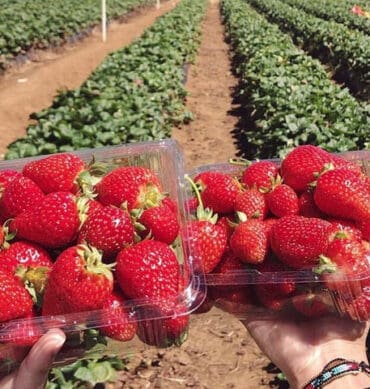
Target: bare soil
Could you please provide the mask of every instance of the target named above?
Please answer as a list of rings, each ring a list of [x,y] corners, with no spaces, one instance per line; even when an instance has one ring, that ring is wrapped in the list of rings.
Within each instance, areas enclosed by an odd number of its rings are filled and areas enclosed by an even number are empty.
[[[116,383],[105,384],[105,388],[149,389],[206,388],[246,389],[277,387],[272,381],[275,375],[268,362],[238,319],[213,307],[209,313],[192,316],[188,340],[179,348],[158,350],[143,347],[142,352],[135,355],[129,360],[126,371],[120,373]],[[58,49],[40,52],[25,64],[13,68],[0,78],[0,159],[9,143],[25,135],[30,113],[49,107],[58,89],[77,88],[101,62],[107,54],[128,44],[137,37],[160,16],[174,7],[176,1],[166,1],[159,9],[153,8],[142,10],[131,16],[123,23],[113,23],[109,26],[107,43],[102,43],[99,28],[81,42]],[[208,10],[203,25],[203,39],[195,64],[189,67],[186,87],[189,92],[187,107],[194,115],[194,120],[188,125],[173,129],[173,136],[182,146],[189,169],[200,165],[226,161],[239,152],[232,132],[238,119],[231,113],[235,107],[232,102],[232,95],[237,83],[232,74],[228,48],[223,39],[224,30],[221,24],[217,0],[209,0]]]

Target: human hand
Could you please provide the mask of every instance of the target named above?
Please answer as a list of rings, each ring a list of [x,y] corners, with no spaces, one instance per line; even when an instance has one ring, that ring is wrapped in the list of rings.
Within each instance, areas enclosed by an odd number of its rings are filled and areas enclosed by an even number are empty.
[[[367,362],[366,349],[366,338],[368,330],[368,324],[356,322],[335,316],[325,316],[311,320],[296,320],[291,317],[277,316],[262,319],[254,318],[251,314],[243,323],[262,351],[269,357],[271,361],[283,371],[289,381],[291,389],[300,389],[314,377],[319,374],[327,363],[336,358],[342,358],[359,362],[363,361]],[[370,388],[370,378],[364,374],[359,374],[355,376],[349,374],[329,384],[324,388]]]
[[[44,388],[48,375],[49,371],[56,356],[65,342],[65,335],[61,330],[53,329],[47,332],[32,348],[17,370],[0,380],[0,389],[39,389]]]

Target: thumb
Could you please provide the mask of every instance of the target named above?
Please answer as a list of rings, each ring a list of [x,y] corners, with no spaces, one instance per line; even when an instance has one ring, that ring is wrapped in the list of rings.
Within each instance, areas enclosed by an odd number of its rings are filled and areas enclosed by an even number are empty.
[[[65,335],[60,329],[52,329],[42,336],[40,340],[34,345],[29,353],[22,363],[19,369],[15,380],[14,387],[19,388],[40,389],[44,387],[51,367],[57,354],[62,347],[65,341]]]

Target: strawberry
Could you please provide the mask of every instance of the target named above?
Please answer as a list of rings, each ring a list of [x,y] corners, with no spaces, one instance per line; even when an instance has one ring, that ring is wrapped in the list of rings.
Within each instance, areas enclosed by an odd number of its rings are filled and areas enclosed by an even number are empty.
[[[188,243],[190,252],[191,252],[194,259],[194,263],[201,263],[205,273],[209,273],[217,266],[226,247],[227,241],[227,237],[225,229],[218,225],[213,224],[211,221],[205,220],[194,220],[189,223],[186,230],[184,238]]]
[[[120,250],[133,242],[134,238],[134,227],[128,212],[114,206],[102,206],[90,215],[82,226],[78,238],[78,243],[86,243],[102,251],[105,259],[113,259]]]
[[[10,273],[2,270],[0,270],[0,322],[3,322],[19,318],[22,318],[32,314],[33,304],[31,297],[20,280]]]
[[[368,249],[361,242],[350,237],[339,237],[331,241],[324,255],[320,255],[320,262],[315,268],[315,273],[320,274],[328,289],[340,291],[342,295],[350,299],[361,294],[363,288],[370,286],[369,277],[369,267],[367,259],[370,253]]]
[[[160,205],[168,207],[174,214],[177,214],[178,212],[178,207],[176,202],[171,197],[167,196],[168,197],[163,198]]]
[[[104,205],[114,205],[118,207],[125,205],[130,212],[133,209],[150,207],[158,204],[165,197],[161,189],[161,185],[154,172],[147,168],[131,166],[129,167],[121,167],[117,168],[105,175],[102,179],[96,186],[96,190],[98,194],[98,200]]]
[[[147,298],[156,304],[163,304],[164,301],[169,302],[177,297],[179,290],[179,264],[176,255],[166,243],[153,240],[144,240],[134,245],[121,250],[117,256],[116,275],[118,283],[125,295],[133,299],[142,299]]]
[[[247,263],[256,264],[264,261],[269,249],[269,244],[267,235],[267,231],[263,222],[263,221],[255,219],[251,219],[240,223],[236,228],[230,239],[230,246],[235,255],[242,261]]]
[[[100,329],[103,335],[107,336],[113,339],[118,340],[123,342],[131,340],[135,335],[137,329],[137,325],[136,321],[132,320],[129,315],[124,306],[125,300],[123,296],[120,292],[115,290],[108,297],[102,306],[101,319],[104,324]]]
[[[142,231],[140,231],[140,236],[145,236],[149,234],[156,240],[158,240],[171,245],[178,235],[179,231],[179,223],[176,215],[168,206],[164,205],[160,205],[143,210],[143,211],[138,219],[139,224],[144,227]]]
[[[207,171],[199,174],[194,178],[194,182],[198,186],[203,204],[205,208],[209,208],[215,212],[225,214],[233,212],[236,195],[239,193],[240,185],[236,179],[227,174],[219,172]]]
[[[172,317],[157,318],[149,320],[142,320],[138,322],[137,334],[140,340],[149,345],[160,347],[167,347],[174,344],[179,346],[186,340],[189,322],[189,315],[186,311],[186,307],[178,306],[175,309],[177,313],[173,313]],[[156,316],[163,315],[163,312],[157,312]]]
[[[331,307],[325,303],[320,295],[316,294],[311,291],[306,291],[308,292],[301,293],[297,295],[292,298],[292,304],[297,311],[304,316],[309,318],[320,317],[331,312]]]
[[[258,161],[248,166],[244,171],[241,179],[241,183],[245,185],[248,189],[255,188],[258,190],[268,191],[272,187],[272,182],[276,179],[279,169],[278,165],[270,161]]]
[[[219,273],[224,275],[234,271],[242,270],[246,269],[246,267],[245,263],[241,262],[238,258],[230,248],[227,248],[222,256],[221,260],[212,273]]]
[[[185,210],[190,214],[191,214],[195,213],[199,204],[198,199],[194,196],[189,198],[185,201]]]
[[[352,170],[342,168],[338,168],[326,172],[318,177],[314,193],[314,200],[319,209],[331,216],[335,217],[348,219],[357,221],[370,220],[370,194],[364,186],[361,177],[357,173]]]
[[[294,189],[296,192],[301,193],[308,189],[310,183],[316,180],[316,174],[320,173],[327,164],[331,163],[336,167],[338,164],[332,154],[331,154],[319,147],[311,145],[302,145],[295,148],[283,159],[281,164],[280,173],[285,183]]]
[[[290,269],[270,256],[266,261],[256,267],[256,268],[261,274],[259,280],[261,281],[254,285],[254,291],[259,301],[266,307],[276,311],[282,310],[289,300],[291,295],[295,292],[296,288],[295,281],[288,278],[284,277],[284,273]],[[279,283],[270,283],[265,280],[270,280],[277,277],[279,278]]]
[[[255,188],[251,188],[251,189],[238,193],[235,199],[234,211],[244,213],[248,219],[252,218],[259,219],[263,220],[267,216],[268,210],[265,195]]]
[[[313,191],[308,190],[304,192],[299,196],[298,204],[299,208],[299,215],[307,217],[324,218],[324,217],[323,213],[319,210],[314,201],[313,195]]]
[[[64,247],[72,243],[76,239],[80,224],[79,213],[75,195],[67,192],[55,192],[47,195],[41,203],[34,207],[22,213],[14,218],[10,225],[10,231],[16,232],[18,238],[29,240],[33,242],[38,243],[48,248],[57,248]]]
[[[270,240],[272,249],[276,255],[283,263],[296,269],[309,268],[317,263],[319,255],[325,252],[329,243],[329,233],[331,226],[330,222],[316,218],[308,218],[296,215],[286,216],[280,219],[272,226]]]
[[[45,249],[38,245],[34,243],[26,241],[16,241],[18,242],[11,243],[9,247],[0,251],[0,269],[12,272],[14,273],[19,266],[30,268],[42,267],[51,268],[53,264],[52,259],[49,254]]]
[[[3,192],[0,203],[0,214],[3,219],[8,219],[16,216],[23,212],[33,208],[42,202],[45,196],[41,189],[37,185],[37,184],[27,177],[21,176],[17,176],[8,184],[6,190]]]
[[[189,249],[194,259],[194,264],[201,264],[205,273],[209,273],[217,266],[226,247],[227,243],[227,230],[224,225],[217,225],[217,214],[213,214],[212,210],[208,209],[204,209],[203,201],[196,185],[187,175],[186,178],[190,183],[198,199],[198,206],[195,220],[191,220],[183,230],[182,232],[184,241],[188,244]]]
[[[272,187],[272,190],[266,194],[266,201],[268,209],[277,217],[281,217],[289,215],[294,215],[298,214],[299,210],[299,202],[298,197],[295,191],[289,186],[285,184],[279,184]]]
[[[42,315],[54,315],[75,312],[91,311],[101,309],[113,290],[113,276],[109,265],[103,264],[101,254],[94,248],[84,245],[70,246],[58,256],[50,273],[48,282],[45,291]]]
[[[88,185],[88,168],[81,158],[71,153],[61,153],[42,158],[26,163],[23,168],[23,174],[27,177],[31,179],[42,189],[45,194],[62,191],[77,194],[84,186]]]

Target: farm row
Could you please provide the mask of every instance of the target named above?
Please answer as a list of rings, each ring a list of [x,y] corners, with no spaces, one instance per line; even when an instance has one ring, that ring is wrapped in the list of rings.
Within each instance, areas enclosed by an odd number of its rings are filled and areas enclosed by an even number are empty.
[[[91,0],[80,1],[72,0],[56,0],[52,2],[46,2],[42,0],[20,0],[11,2],[0,0],[0,69],[5,68],[8,61],[18,55],[23,54],[32,48],[44,48],[55,45],[60,45],[70,37],[83,33],[90,29],[101,20],[101,6],[99,1]],[[139,6],[151,3],[155,0],[109,0],[107,4],[107,18],[111,19],[120,17]]]
[[[270,19],[286,25],[290,32],[300,33],[315,50],[320,51],[322,42],[331,48],[333,66],[338,66],[339,59],[352,78],[361,79],[365,86],[370,64],[368,36],[360,32],[335,23],[340,40],[322,19],[310,18],[304,23],[297,10],[276,0],[247,0],[263,12],[258,12],[243,0],[221,0],[221,7],[228,38],[234,55],[235,72],[240,79],[239,99],[248,118],[248,125],[240,132],[247,147],[245,153],[248,158],[268,158],[281,155],[298,144],[310,143],[323,146],[330,151],[361,149],[369,147],[370,106],[354,98],[347,88],[342,88],[331,79],[324,66],[294,44],[289,35],[283,32]],[[79,89],[68,91],[63,91],[58,94],[50,107],[31,116],[35,122],[27,128],[27,136],[10,144],[7,159],[116,144],[170,137],[172,126],[191,120],[191,114],[185,110],[184,66],[194,58],[200,39],[200,25],[205,9],[205,1],[183,0],[175,9],[160,19],[138,40],[129,46],[110,55]],[[346,46],[346,31],[351,31],[351,37],[362,37]],[[322,32],[321,40],[310,39],[313,29]],[[330,36],[342,45],[336,47],[334,40],[329,43]],[[357,49],[363,52],[354,62]],[[320,28],[320,23],[327,27]]]

